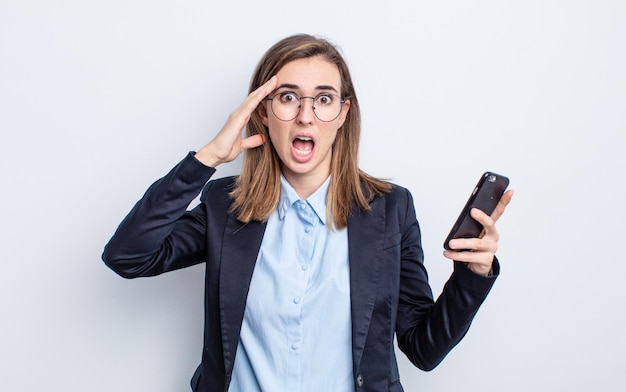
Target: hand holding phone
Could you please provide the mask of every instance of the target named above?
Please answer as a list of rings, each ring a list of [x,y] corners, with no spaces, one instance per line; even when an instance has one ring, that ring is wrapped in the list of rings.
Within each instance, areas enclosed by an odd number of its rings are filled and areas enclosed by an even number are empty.
[[[491,215],[509,184],[509,179],[502,175],[496,174],[492,172],[484,172],[465,205],[453,227],[444,242],[444,248],[450,250],[449,241],[455,238],[477,238],[483,230],[483,226],[469,215],[472,208],[477,208],[489,215]]]

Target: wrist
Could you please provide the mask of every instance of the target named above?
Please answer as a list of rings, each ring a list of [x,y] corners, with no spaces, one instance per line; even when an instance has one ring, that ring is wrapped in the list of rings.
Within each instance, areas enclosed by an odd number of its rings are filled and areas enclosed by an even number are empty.
[[[195,153],[194,155],[196,159],[206,166],[215,168],[222,163],[216,156],[216,155],[211,152],[209,145],[207,145]]]
[[[485,277],[492,276],[493,274],[493,269],[491,265],[487,266],[474,263],[463,263],[464,265],[474,273]]]

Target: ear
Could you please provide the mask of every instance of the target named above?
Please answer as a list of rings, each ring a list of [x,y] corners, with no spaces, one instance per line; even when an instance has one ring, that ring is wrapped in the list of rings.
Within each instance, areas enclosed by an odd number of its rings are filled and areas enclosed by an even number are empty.
[[[257,112],[261,118],[263,123],[267,128],[268,124],[268,118],[267,107],[264,100],[257,106]]]
[[[350,100],[346,100],[342,107],[341,113],[339,119],[339,128],[342,127],[347,117],[350,107]]]

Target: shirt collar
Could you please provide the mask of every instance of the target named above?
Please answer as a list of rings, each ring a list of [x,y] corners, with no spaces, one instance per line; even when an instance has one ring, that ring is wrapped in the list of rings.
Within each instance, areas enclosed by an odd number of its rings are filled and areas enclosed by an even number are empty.
[[[313,210],[318,217],[322,224],[326,225],[326,196],[330,180],[330,175],[319,188],[310,196],[306,200],[307,203]],[[280,175],[281,189],[281,195],[278,210],[279,218],[283,220],[288,209],[295,203],[301,200],[293,188],[282,174]]]

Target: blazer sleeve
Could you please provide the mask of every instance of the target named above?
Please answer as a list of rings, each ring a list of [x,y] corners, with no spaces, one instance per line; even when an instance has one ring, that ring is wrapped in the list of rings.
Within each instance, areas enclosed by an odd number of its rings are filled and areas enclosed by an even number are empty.
[[[416,217],[412,198],[408,190],[404,212],[405,218],[402,229],[400,290],[396,330],[399,347],[414,365],[423,370],[433,370],[464,336],[468,330],[473,318],[492,287],[499,272],[498,260],[494,260],[493,276],[486,277],[475,274],[460,262],[454,262],[454,271],[436,301],[433,301],[426,270],[424,266],[419,227]]]
[[[190,204],[216,170],[202,164],[190,153],[164,177],[153,183],[124,219],[104,249],[102,258],[106,265],[122,277],[129,278],[151,276],[197,264],[203,261],[205,244],[206,216],[204,202],[190,211],[186,211]]]

